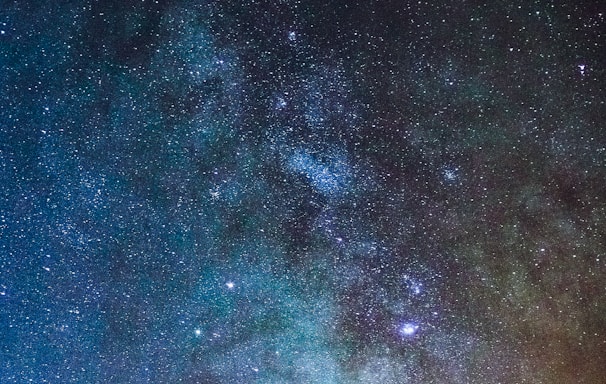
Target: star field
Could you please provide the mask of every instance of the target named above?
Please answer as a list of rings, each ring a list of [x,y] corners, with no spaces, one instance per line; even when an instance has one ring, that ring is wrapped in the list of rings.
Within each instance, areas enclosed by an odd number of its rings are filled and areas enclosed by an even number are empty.
[[[0,383],[273,383],[370,384],[447,383],[604,383],[606,376],[606,8],[600,1],[307,1],[85,0],[45,4],[8,0],[0,3]]]

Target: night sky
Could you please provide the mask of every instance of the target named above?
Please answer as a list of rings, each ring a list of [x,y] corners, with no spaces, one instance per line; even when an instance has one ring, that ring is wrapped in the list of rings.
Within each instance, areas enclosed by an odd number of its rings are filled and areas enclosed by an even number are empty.
[[[66,0],[49,2],[0,0],[0,379],[0,383],[399,384],[606,383],[606,2],[595,1],[430,1],[380,0],[348,1],[250,0],[240,1]]]

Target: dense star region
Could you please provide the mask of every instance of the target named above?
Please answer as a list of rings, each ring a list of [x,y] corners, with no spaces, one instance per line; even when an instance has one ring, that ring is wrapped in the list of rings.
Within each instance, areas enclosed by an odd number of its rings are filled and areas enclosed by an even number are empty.
[[[467,1],[131,0],[70,0],[55,2],[0,0],[0,383],[309,383],[325,384],[500,383],[606,383],[606,4],[602,1]]]

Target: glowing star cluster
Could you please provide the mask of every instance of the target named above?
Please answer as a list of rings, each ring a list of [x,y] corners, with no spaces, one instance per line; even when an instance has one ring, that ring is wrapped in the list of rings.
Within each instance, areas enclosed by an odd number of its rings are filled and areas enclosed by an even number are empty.
[[[406,322],[402,324],[401,324],[398,329],[398,333],[403,337],[410,337],[415,335],[419,329],[419,325],[415,323],[411,322]]]
[[[331,156],[325,161],[320,160],[307,151],[302,150],[298,150],[288,159],[288,167],[294,171],[302,174],[306,176],[312,186],[319,192],[328,196],[333,196],[340,195],[346,192],[351,179],[351,173],[350,168],[345,159],[339,155]]]

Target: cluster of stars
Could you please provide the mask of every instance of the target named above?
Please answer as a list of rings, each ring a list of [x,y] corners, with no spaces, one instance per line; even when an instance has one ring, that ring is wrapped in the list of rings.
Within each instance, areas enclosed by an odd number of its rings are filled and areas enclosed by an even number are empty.
[[[398,333],[403,337],[410,337],[415,335],[419,329],[419,325],[413,322],[403,322],[398,329]]]

